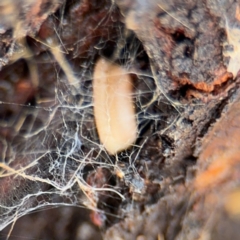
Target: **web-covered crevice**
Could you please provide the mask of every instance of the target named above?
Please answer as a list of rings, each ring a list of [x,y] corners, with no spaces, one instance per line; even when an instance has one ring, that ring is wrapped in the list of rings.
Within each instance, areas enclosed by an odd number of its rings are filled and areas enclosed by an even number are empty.
[[[150,73],[147,55],[138,39],[130,32],[126,30],[120,20],[119,10],[112,3],[103,1],[106,6],[105,10],[97,5],[75,1],[67,3],[55,16],[50,17],[43,25],[38,35],[34,38],[27,37],[21,51],[31,53],[34,57],[19,60],[5,68],[2,72],[1,125],[1,164],[0,209],[1,216],[0,225],[1,229],[21,216],[44,206],[75,205],[83,205],[98,212],[103,211],[106,215],[119,218],[118,213],[118,205],[128,198],[129,187],[132,192],[140,192],[144,189],[143,181],[136,169],[135,164],[141,151],[142,139],[132,149],[117,156],[110,156],[99,141],[93,114],[92,84],[93,68],[97,58],[103,57],[128,69],[134,78],[134,89],[133,96],[137,111],[137,120],[140,124],[139,135],[144,131],[151,121],[159,122],[160,118],[155,116],[151,101],[155,85]],[[85,22],[88,17],[87,30],[79,28],[79,24]],[[85,13],[84,4],[88,4],[90,11]],[[13,97],[9,96],[8,90],[12,91]],[[35,81],[35,86],[31,78],[35,76]],[[72,30],[77,33],[69,35]],[[72,19],[75,13],[76,19]]]
[[[95,214],[101,214],[103,221],[99,224],[106,225],[112,224],[127,214],[125,209],[132,208],[132,201],[147,201],[152,202],[152,194],[146,198],[148,186],[155,185],[150,182],[146,185],[144,179],[156,178],[163,179],[157,173],[149,172],[147,164],[151,165],[153,160],[157,166],[163,164],[164,160],[163,152],[171,156],[171,139],[165,144],[158,131],[166,128],[168,124],[175,120],[178,114],[164,96],[156,94],[156,84],[152,76],[148,57],[141,43],[132,32],[126,29],[121,21],[121,16],[117,6],[108,1],[102,1],[105,7],[86,2],[73,1],[68,3],[53,16],[49,17],[43,24],[38,35],[34,38],[26,37],[25,42],[18,43],[23,52],[23,59],[17,61],[3,70],[3,81],[6,85],[11,82],[15,98],[11,99],[8,94],[1,103],[2,125],[1,194],[0,200],[1,206],[1,228],[23,215],[42,207],[52,205],[82,205],[95,210]],[[93,112],[93,95],[92,84],[94,67],[96,60],[101,57],[126,69],[133,78],[133,91],[132,96],[136,110],[136,118],[138,125],[138,138],[135,144],[128,149],[114,156],[109,155],[99,140]],[[30,59],[24,56],[29,54],[33,55]],[[86,28],[79,28],[79,24],[84,27],[86,22]],[[4,84],[3,92],[8,90]],[[85,7],[86,3],[89,8],[89,13]],[[169,110],[173,111],[171,115],[167,114]],[[126,207],[119,208],[121,204]]]
[[[36,35],[27,36],[22,40],[14,39],[13,50],[12,61],[0,73],[0,229],[27,213],[49,206],[67,205],[72,206],[83,206],[93,210],[93,222],[102,227],[111,225],[127,216],[132,209],[155,203],[163,196],[170,195],[178,184],[184,184],[188,169],[192,164],[185,159],[195,159],[193,146],[203,131],[209,127],[208,117],[213,113],[222,109],[215,99],[205,105],[201,101],[207,93],[220,98],[221,86],[214,89],[214,85],[228,80],[230,75],[214,82],[212,75],[221,74],[225,66],[220,45],[226,40],[226,32],[216,43],[213,36],[201,26],[194,22],[202,15],[206,17],[204,24],[212,21],[215,9],[205,10],[200,2],[194,1],[182,11],[177,12],[176,18],[181,20],[176,22],[174,13],[173,2],[160,7],[157,0],[143,6],[140,1],[116,3],[107,0],[85,1],[66,1],[59,10],[45,20]],[[94,117],[93,84],[94,68],[99,57],[125,69],[132,78],[133,90],[132,95],[138,128],[136,142],[127,149],[111,156],[99,139]],[[199,35],[209,40],[213,52],[218,56],[211,67],[211,77],[207,78],[210,84],[201,82],[203,73],[207,76],[202,58],[195,60],[200,67],[195,67],[193,59],[197,51],[206,50],[198,41]],[[214,30],[219,36],[222,30],[221,20],[214,22]],[[199,79],[192,78],[195,70]],[[176,3],[181,6],[183,0]],[[150,8],[152,15],[147,12]]]

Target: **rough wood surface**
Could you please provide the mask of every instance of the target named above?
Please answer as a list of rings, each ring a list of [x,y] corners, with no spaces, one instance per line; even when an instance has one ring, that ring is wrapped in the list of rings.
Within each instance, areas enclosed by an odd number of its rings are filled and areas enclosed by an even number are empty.
[[[14,223],[0,232],[0,239],[17,239],[21,237],[40,239],[148,239],[239,239],[240,214],[239,113],[240,106],[239,77],[240,0],[172,0],[164,1],[118,0],[114,2],[106,0],[69,0],[63,1],[51,0],[22,0],[13,6],[13,1],[4,1],[0,3],[0,200],[0,227]],[[123,66],[134,79],[134,99],[138,129],[138,139],[133,147],[110,157],[100,144],[96,130],[92,106],[92,80],[95,63],[101,57]],[[24,216],[15,223],[16,218],[40,207],[57,206],[68,204],[72,206],[47,210]],[[14,13],[14,18],[9,17],[9,12]],[[72,207],[85,206],[83,210]]]

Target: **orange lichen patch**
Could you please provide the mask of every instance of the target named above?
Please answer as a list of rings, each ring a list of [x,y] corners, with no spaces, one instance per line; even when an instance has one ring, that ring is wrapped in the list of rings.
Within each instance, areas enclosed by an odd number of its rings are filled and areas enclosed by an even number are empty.
[[[199,90],[206,92],[212,92],[214,89],[214,84],[208,84],[204,82],[200,82],[192,85],[194,86],[194,87]]]
[[[213,86],[220,85],[224,83],[228,80],[233,78],[233,74],[229,72],[226,72],[221,75],[215,78],[212,84]]]
[[[209,93],[213,91],[214,91],[215,87],[218,86],[219,86],[224,83],[228,80],[232,78],[233,77],[232,73],[228,72],[224,72],[221,76],[216,77],[213,82],[214,83],[209,84],[205,82],[192,83],[192,81],[190,79],[184,78],[179,79],[180,84],[184,85],[189,84],[187,85],[192,85],[195,89]]]
[[[195,186],[198,190],[200,189],[212,187],[212,186],[229,178],[233,177],[233,173],[236,168],[236,166],[240,164],[240,129],[239,125],[240,119],[240,99],[238,98],[229,108],[228,112],[223,116],[222,115],[221,121],[217,122],[212,129],[203,142],[202,151],[199,157],[198,163],[203,172],[199,172],[196,178],[195,182]]]

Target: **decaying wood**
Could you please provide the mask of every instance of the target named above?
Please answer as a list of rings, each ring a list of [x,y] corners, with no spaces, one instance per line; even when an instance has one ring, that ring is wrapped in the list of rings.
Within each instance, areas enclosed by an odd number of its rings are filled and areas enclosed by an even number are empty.
[[[64,167],[61,158],[71,152],[68,144],[76,132],[80,135],[81,145],[67,160],[66,181],[70,181],[79,165],[75,160],[92,158],[97,164],[89,163],[80,171],[87,185],[82,182],[76,182],[68,196],[75,205],[90,199],[88,207],[97,207],[88,218],[85,212],[66,209],[66,214],[57,209],[27,216],[17,222],[11,234],[34,238],[79,239],[100,239],[101,235],[90,221],[99,226],[105,239],[237,239],[239,235],[240,213],[240,166],[239,162],[240,136],[239,128],[240,108],[239,76],[240,0],[212,0],[200,1],[194,0],[142,1],[138,0],[94,1],[21,0],[14,7],[11,0],[0,3],[0,70],[0,130],[1,172],[5,177],[0,178],[0,214],[5,217],[6,210],[3,205],[13,206],[27,194],[34,194],[39,191],[52,191],[54,187],[47,182],[56,176],[56,182],[63,180],[59,173]],[[134,146],[114,157],[107,154],[99,145],[92,109],[92,78],[95,63],[100,56],[127,68],[134,79],[134,96],[139,128],[139,136]],[[81,238],[84,227],[93,233]],[[113,191],[95,191],[91,189],[107,187]],[[32,207],[36,204],[32,198],[24,207]],[[9,232],[9,227],[1,232],[4,240]],[[15,12],[14,19],[8,17],[9,11]],[[81,106],[90,106],[88,111],[82,110]],[[38,217],[38,226],[31,220]],[[51,149],[61,149],[59,155]],[[54,164],[61,167],[54,171]],[[40,155],[48,150],[46,157]],[[56,229],[61,225],[61,234]],[[20,25],[14,24],[17,18]],[[40,220],[43,214],[46,221]],[[54,226],[51,232],[48,225]],[[16,171],[18,176],[10,175]],[[30,222],[34,226],[29,230]],[[77,105],[79,110],[72,110]],[[78,225],[73,224],[78,218]]]

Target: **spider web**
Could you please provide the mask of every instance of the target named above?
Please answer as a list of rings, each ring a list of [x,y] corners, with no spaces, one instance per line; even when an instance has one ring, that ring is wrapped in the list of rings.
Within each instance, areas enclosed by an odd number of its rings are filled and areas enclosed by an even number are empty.
[[[115,4],[109,1],[93,2],[73,0],[65,2],[57,12],[44,21],[38,33],[21,39],[12,40],[9,50],[12,54],[7,66],[0,71],[0,186],[0,230],[22,216],[48,206],[83,206],[103,215],[111,222],[113,217],[119,219],[128,214],[128,210],[133,208],[133,202],[142,200],[146,191],[146,182],[153,179],[159,184],[169,171],[163,172],[158,166],[172,168],[173,143],[181,145],[181,129],[177,131],[179,121],[186,129],[186,135],[196,130],[197,120],[191,120],[191,112],[198,111],[202,114],[198,121],[203,126],[206,122],[204,112],[209,110],[202,105],[196,106],[184,106],[168,97],[158,78],[164,78],[164,71],[157,73],[144,48],[133,32],[126,29],[122,21],[122,16]],[[92,86],[94,66],[99,57],[125,68],[133,78],[134,91],[132,96],[135,104],[138,127],[138,139],[134,145],[114,156],[109,155],[99,140],[93,113],[93,93]],[[228,34],[230,43],[237,46],[238,39],[232,34]],[[5,32],[5,37],[11,38],[17,30],[13,28],[10,32]],[[235,63],[239,62],[239,54],[231,53]],[[239,33],[238,28],[232,28],[229,20],[229,31]],[[182,24],[166,14],[177,26]],[[176,171],[176,178],[183,174]],[[193,43],[188,40],[181,45]],[[169,134],[164,133],[172,127]],[[213,104],[209,109],[214,110]],[[193,141],[194,137],[187,141]]]
[[[144,145],[150,139],[143,137],[151,124],[152,132],[164,127],[167,121],[167,109],[172,106],[167,104],[160,110],[158,104],[160,97],[156,97],[154,93],[156,86],[150,70],[148,58],[140,42],[132,32],[126,30],[119,19],[119,12],[115,5],[109,2],[104,2],[108,10],[102,10],[95,6],[96,17],[105,16],[97,23],[90,18],[89,28],[93,28],[92,32],[85,35],[77,28],[79,23],[71,19],[72,14],[77,14],[84,4],[76,1],[66,4],[54,15],[48,18],[46,30],[54,26],[53,34],[44,39],[39,35],[33,38],[28,37],[22,42],[14,42],[15,49],[24,54],[16,59],[15,63],[2,70],[1,88],[2,98],[0,107],[1,115],[1,151],[0,174],[0,229],[15,221],[22,216],[43,207],[64,205],[77,206],[83,205],[101,212],[106,210],[99,209],[99,200],[107,196],[114,198],[119,202],[126,200],[129,190],[123,191],[119,188],[121,184],[134,193],[141,193],[145,185],[135,166]],[[93,70],[95,62],[99,57],[103,57],[124,67],[134,76],[134,91],[133,96],[137,111],[137,119],[139,126],[139,138],[135,146],[115,156],[109,156],[99,141],[93,115],[92,82]],[[27,95],[18,97],[16,92],[24,85],[31,92],[25,91]],[[67,31],[76,31],[75,37],[69,37]],[[98,184],[99,179],[98,174],[104,179],[102,184]],[[9,88],[13,93],[14,97],[9,96]],[[70,23],[70,30],[65,25]],[[38,53],[37,48],[42,49]],[[30,52],[31,58],[27,56]],[[91,177],[96,180],[91,181]]]

